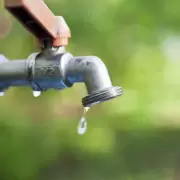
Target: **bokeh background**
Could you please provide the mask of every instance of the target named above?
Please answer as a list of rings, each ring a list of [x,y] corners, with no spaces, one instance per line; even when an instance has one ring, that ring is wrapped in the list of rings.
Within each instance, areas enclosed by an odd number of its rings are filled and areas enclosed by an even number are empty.
[[[84,111],[80,100],[87,94],[84,84],[76,84],[71,88],[61,91],[49,91],[44,93],[38,98],[34,98],[30,88],[10,88],[0,100],[0,180],[7,180],[114,180],[180,180],[180,174],[180,67],[180,1],[176,0],[90,0],[44,0],[55,14],[63,16],[71,29],[72,35],[67,50],[74,55],[95,55],[101,58],[107,66],[114,85],[122,86],[124,93],[122,97],[95,106],[87,113],[88,125],[88,132],[83,136],[77,135],[77,125]],[[38,51],[34,39],[3,7],[3,0],[0,0],[0,53],[5,55],[9,59],[25,59],[33,52]]]

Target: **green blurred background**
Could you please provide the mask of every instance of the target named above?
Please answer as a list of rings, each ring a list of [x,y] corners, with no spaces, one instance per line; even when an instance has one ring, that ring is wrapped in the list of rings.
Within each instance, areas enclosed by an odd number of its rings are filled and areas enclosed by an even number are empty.
[[[88,132],[83,136],[77,135],[77,125],[82,115],[83,109],[81,105],[81,98],[86,96],[86,90],[83,84],[77,84],[70,88],[60,92],[54,91],[45,92],[38,98],[34,98],[30,88],[10,88],[0,100],[0,180],[107,180],[180,180],[180,174],[180,57],[180,0],[91,0],[44,0],[55,14],[64,16],[73,34],[66,49],[74,55],[96,55],[104,61],[109,71],[114,85],[122,86],[125,94],[121,97],[93,107],[88,113]],[[9,59],[27,58],[31,53],[37,51],[34,39],[3,7],[3,0],[0,0],[0,53],[5,55]]]

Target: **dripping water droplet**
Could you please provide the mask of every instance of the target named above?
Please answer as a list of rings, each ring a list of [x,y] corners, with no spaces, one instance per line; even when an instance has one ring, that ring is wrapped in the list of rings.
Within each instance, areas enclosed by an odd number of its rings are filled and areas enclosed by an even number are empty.
[[[5,95],[5,93],[4,92],[0,92],[0,95],[1,97]]]
[[[79,120],[78,129],[78,134],[82,135],[85,134],[85,133],[87,129],[87,121],[85,116],[86,114],[89,109],[89,107],[84,107],[84,112],[82,117],[80,121]]]
[[[35,97],[39,97],[41,95],[41,91],[33,91],[33,96]]]
[[[87,128],[87,122],[85,118],[86,117],[82,117],[79,123],[78,130],[78,134],[82,135],[86,132]]]

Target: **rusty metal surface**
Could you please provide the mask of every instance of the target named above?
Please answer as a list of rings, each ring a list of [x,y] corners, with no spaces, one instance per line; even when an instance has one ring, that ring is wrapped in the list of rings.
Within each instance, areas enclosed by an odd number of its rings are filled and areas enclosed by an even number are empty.
[[[8,6],[18,6],[22,4],[22,0],[5,0],[5,4],[4,2],[5,6],[7,5]]]
[[[44,2],[43,0],[4,0],[4,4],[6,9],[22,23],[36,38],[40,40],[47,39],[51,39],[53,40],[53,44],[54,46],[58,46],[67,45],[68,43],[68,39],[70,36],[70,31],[66,23],[63,18],[57,18],[51,11]]]
[[[72,37],[71,36],[70,30],[63,17],[61,16],[57,16],[56,19],[57,30],[57,34],[56,38],[53,39],[53,44],[54,46],[58,46],[60,43],[60,45],[64,45],[64,46],[68,45],[68,38]]]

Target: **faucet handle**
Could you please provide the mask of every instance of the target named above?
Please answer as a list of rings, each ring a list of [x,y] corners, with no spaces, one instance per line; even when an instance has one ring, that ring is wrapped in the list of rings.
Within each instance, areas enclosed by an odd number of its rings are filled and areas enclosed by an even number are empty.
[[[59,16],[54,16],[54,15],[44,2],[43,0],[4,0],[5,8],[15,17],[21,22],[24,26],[28,30],[44,45],[43,43],[47,42],[47,41],[51,43],[51,46],[64,46],[68,45],[68,40],[71,36],[70,30],[63,17]]]

